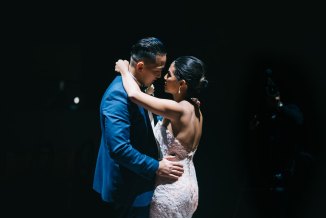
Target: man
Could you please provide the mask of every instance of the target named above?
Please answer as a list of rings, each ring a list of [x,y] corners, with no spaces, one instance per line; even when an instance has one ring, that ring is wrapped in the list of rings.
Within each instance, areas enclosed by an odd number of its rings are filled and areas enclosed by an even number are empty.
[[[172,161],[172,156],[159,160],[159,151],[153,133],[150,121],[146,110],[130,101],[123,87],[121,76],[119,74],[112,82],[104,94],[101,102],[100,111],[100,117],[102,136],[96,166],[93,184],[94,190],[101,194],[102,199],[109,204],[117,217],[149,217],[149,207],[154,189],[155,179],[156,174],[172,180],[178,179],[183,174],[183,168],[181,164]],[[161,77],[161,73],[166,63],[166,51],[162,42],[158,38],[150,37],[139,40],[131,49],[130,66],[130,71],[141,88],[148,87],[157,79]]]

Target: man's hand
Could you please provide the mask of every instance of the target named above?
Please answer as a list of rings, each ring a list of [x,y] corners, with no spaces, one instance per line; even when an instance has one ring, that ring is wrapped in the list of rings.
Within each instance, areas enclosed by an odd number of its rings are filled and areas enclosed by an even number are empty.
[[[165,156],[159,163],[159,167],[156,173],[158,176],[166,178],[170,180],[178,180],[178,179],[183,173],[184,172],[182,164],[176,161],[174,156]]]

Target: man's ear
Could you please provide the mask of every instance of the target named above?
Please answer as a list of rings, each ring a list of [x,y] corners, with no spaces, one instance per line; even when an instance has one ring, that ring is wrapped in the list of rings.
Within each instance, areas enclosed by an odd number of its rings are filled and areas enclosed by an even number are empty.
[[[144,67],[144,62],[143,61],[139,61],[138,63],[137,61],[136,68],[137,71],[142,71]]]

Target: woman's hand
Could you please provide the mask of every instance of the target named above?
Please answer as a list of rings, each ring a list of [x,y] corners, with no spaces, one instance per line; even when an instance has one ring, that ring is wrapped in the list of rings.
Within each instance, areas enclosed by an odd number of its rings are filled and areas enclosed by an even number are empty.
[[[119,59],[116,63],[115,67],[115,71],[116,71],[122,74],[127,73],[129,69],[129,62],[126,60]]]

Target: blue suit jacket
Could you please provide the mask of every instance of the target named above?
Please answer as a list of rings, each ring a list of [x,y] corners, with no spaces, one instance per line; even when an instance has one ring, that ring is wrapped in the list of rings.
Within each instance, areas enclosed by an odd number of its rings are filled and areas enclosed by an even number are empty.
[[[102,98],[100,109],[100,121],[102,134],[95,171],[93,183],[93,189],[101,194],[103,200],[107,202],[114,202],[120,204],[132,204],[135,206],[144,206],[150,203],[154,188],[155,178],[155,174],[159,165],[158,160],[158,151],[148,117],[146,110],[130,101],[123,87],[121,76],[117,76],[107,89]]]

